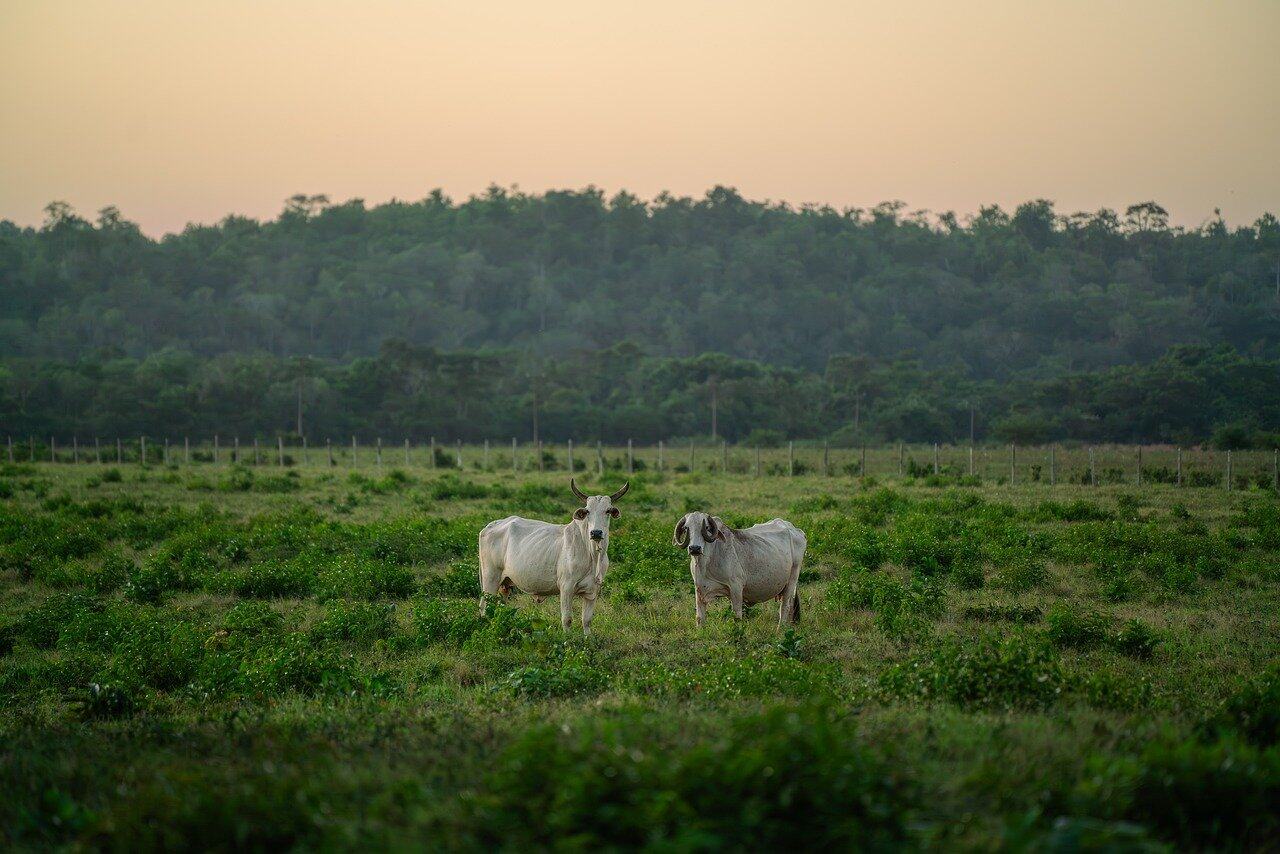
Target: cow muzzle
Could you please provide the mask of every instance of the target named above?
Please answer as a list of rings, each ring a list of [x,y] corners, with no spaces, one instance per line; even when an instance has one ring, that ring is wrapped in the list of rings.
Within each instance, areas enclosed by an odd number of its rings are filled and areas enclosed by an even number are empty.
[[[603,540],[604,534],[603,530],[598,529],[590,531],[590,538],[594,541],[598,542]]]
[[[701,556],[703,549],[701,545],[691,545],[688,549],[690,556]]]

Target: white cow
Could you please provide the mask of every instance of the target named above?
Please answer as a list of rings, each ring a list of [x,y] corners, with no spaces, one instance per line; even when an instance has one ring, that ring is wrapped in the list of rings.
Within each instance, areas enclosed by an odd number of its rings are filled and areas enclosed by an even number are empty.
[[[629,489],[629,481],[611,495],[588,496],[579,490],[571,477],[571,491],[586,505],[574,512],[572,521],[566,524],[556,524],[513,516],[489,523],[479,534],[479,578],[482,592],[481,613],[486,609],[485,595],[508,595],[513,587],[531,594],[539,601],[546,596],[559,595],[562,626],[567,630],[572,624],[572,603],[574,595],[583,597],[582,622],[584,634],[589,634],[595,603],[608,567],[609,521],[620,514],[614,503],[623,497]]]
[[[688,550],[695,589],[697,624],[703,626],[708,602],[728,596],[735,618],[742,618],[743,604],[753,604],[772,599],[780,600],[779,626],[800,621],[800,607],[797,588],[807,542],[805,534],[787,520],[777,519],[740,530],[731,529],[720,518],[693,511],[681,518],[674,529],[674,544]]]

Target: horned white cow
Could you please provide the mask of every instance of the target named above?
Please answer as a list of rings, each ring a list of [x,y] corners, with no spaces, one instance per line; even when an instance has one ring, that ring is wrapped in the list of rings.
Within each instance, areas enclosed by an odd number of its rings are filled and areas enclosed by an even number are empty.
[[[732,529],[719,518],[700,512],[692,512],[681,518],[674,530],[674,544],[688,551],[695,590],[697,623],[701,627],[705,620],[707,603],[728,596],[735,618],[742,618],[743,604],[753,604],[772,599],[780,600],[779,625],[799,622],[800,606],[797,588],[807,542],[805,534],[790,522],[779,518],[741,530]]]
[[[536,599],[559,594],[562,627],[567,630],[572,625],[572,603],[575,596],[583,597],[582,622],[584,635],[589,633],[595,603],[608,567],[609,522],[620,514],[614,504],[629,490],[629,481],[611,495],[589,496],[579,490],[571,477],[570,489],[584,504],[567,524],[556,524],[513,516],[489,523],[479,534],[479,578],[482,592],[481,613],[486,609],[485,595],[508,595],[513,587],[533,595]]]

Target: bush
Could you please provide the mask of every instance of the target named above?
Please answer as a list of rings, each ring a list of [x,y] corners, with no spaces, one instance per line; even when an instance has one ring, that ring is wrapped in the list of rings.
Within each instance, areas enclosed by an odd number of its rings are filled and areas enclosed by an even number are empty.
[[[133,693],[129,688],[119,684],[93,682],[86,687],[79,702],[79,713],[84,720],[102,720],[126,717],[132,714],[138,705]]]
[[[445,572],[427,577],[421,584],[421,592],[426,596],[461,598],[476,598],[480,593],[478,567],[475,563],[454,563]]]
[[[541,665],[528,665],[518,668],[507,675],[503,682],[508,689],[522,696],[538,698],[563,697],[599,692],[607,685],[608,675],[580,650],[573,650],[559,643],[548,661]]]
[[[889,667],[880,676],[880,688],[890,696],[945,700],[965,707],[982,708],[1043,708],[1054,702],[1062,690],[1063,679],[1057,653],[1033,635],[1015,634],[1004,636],[985,634],[968,640],[947,639],[908,661]]]
[[[1122,654],[1135,658],[1145,660],[1151,658],[1159,641],[1158,637],[1155,632],[1139,620],[1133,619],[1125,624],[1123,628],[1110,639],[1111,646]]]
[[[914,796],[897,778],[892,766],[860,745],[851,725],[827,710],[780,708],[709,725],[723,736],[689,745],[672,742],[670,723],[653,713],[630,712],[582,722],[545,724],[523,734],[499,756],[465,815],[458,816],[458,832],[472,835],[463,847],[533,850],[563,847],[568,840],[583,850],[655,849],[668,850],[781,850],[795,847],[798,839],[814,850],[891,849],[906,844],[904,816]]]
[[[1023,606],[990,604],[978,606],[969,606],[964,609],[963,618],[983,622],[1009,622],[1019,624],[1026,624],[1038,622],[1043,618],[1041,608],[1034,606],[1027,607]]]
[[[1056,606],[1046,614],[1047,637],[1056,647],[1086,650],[1099,646],[1107,641],[1109,633],[1109,622],[1103,615],[1092,612],[1078,613],[1064,606]]]
[[[310,636],[316,641],[353,642],[371,645],[375,640],[385,639],[394,633],[396,626],[394,619],[394,605],[357,601],[338,600],[329,604],[323,615],[310,630]]]
[[[1209,733],[1233,734],[1258,747],[1272,747],[1280,742],[1280,666],[1274,666],[1260,677],[1243,685],[1223,700],[1215,712],[1201,725],[1201,729]]]

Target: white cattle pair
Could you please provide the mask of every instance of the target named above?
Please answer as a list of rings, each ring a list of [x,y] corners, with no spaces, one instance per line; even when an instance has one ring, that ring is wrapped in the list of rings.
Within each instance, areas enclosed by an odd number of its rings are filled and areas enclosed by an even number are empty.
[[[555,595],[559,596],[562,627],[571,627],[573,598],[583,597],[582,620],[584,634],[589,633],[595,604],[608,568],[609,522],[620,514],[615,504],[629,490],[629,482],[611,495],[586,496],[571,478],[571,491],[584,504],[567,524],[555,524],[512,516],[488,524],[479,534],[479,575],[483,614],[488,595],[508,595],[514,587],[539,599]],[[782,518],[743,529],[732,529],[719,518],[695,511],[682,517],[675,527],[674,544],[688,552],[695,593],[697,623],[703,625],[708,602],[728,597],[735,617],[741,618],[743,606],[773,599],[780,601],[779,624],[799,622],[800,611],[797,587],[807,541],[803,532]]]

